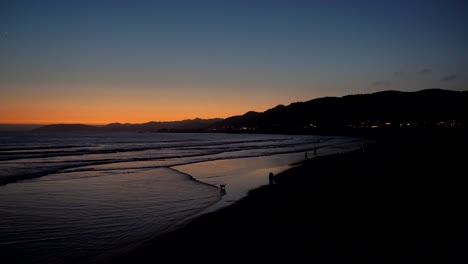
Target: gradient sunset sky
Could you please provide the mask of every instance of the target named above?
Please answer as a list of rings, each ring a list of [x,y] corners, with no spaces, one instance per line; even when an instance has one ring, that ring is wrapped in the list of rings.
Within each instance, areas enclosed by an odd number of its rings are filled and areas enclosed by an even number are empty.
[[[48,0],[24,1],[0,1],[0,123],[17,124],[79,123],[102,124],[113,122],[141,122],[223,117],[242,114],[249,110],[263,111],[274,106],[326,96],[338,96],[387,90],[413,91],[430,88],[464,90],[468,89],[468,1],[443,0],[439,1],[356,1],[295,1],[291,0],[277,1],[150,1]]]

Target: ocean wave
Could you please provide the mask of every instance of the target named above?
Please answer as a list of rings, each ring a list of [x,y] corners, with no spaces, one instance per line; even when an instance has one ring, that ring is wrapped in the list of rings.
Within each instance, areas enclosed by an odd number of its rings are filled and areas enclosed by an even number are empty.
[[[112,171],[138,169],[151,169],[165,167],[170,167],[215,160],[245,158],[299,152],[331,146],[337,147],[344,144],[351,144],[353,139],[342,137],[292,136],[253,135],[238,139],[221,137],[213,139],[207,138],[200,138],[188,141],[175,139],[171,140],[158,138],[154,141],[126,140],[115,140],[115,142],[124,142],[128,145],[98,144],[99,140],[95,138],[91,140],[94,144],[84,144],[86,147],[75,144],[63,144],[63,139],[57,141],[57,146],[51,146],[49,141],[47,146],[42,145],[43,141],[35,145],[32,141],[29,148],[21,146],[15,148],[3,147],[0,151],[0,167],[2,171],[0,178],[0,185],[55,174],[62,172]]]

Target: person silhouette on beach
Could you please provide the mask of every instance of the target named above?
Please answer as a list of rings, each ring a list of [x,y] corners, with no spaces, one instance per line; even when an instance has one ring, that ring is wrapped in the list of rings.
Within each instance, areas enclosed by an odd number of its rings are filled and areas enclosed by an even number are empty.
[[[269,174],[269,184],[274,184],[275,182],[274,175],[271,171]]]
[[[306,150],[305,155],[305,159],[309,158],[308,157],[308,152]]]
[[[221,195],[227,194],[226,193],[226,187],[225,189],[226,185],[227,184],[220,184],[220,191]]]

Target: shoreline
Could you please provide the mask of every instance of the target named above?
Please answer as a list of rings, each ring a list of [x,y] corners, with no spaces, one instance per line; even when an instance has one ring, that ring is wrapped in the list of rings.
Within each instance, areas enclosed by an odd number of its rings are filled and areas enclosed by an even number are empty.
[[[461,213],[468,207],[461,202],[466,198],[462,176],[458,173],[463,167],[463,154],[466,150],[467,140],[463,133],[454,135],[442,133],[442,135],[399,135],[395,137],[386,136],[378,137],[375,144],[370,145],[368,149],[310,159],[277,175],[278,184],[264,186],[250,191],[248,196],[225,208],[197,217],[181,228],[146,243],[134,251],[118,258],[110,263],[148,263],[160,261],[203,261],[207,262],[256,260],[267,261],[290,260],[331,261],[344,261],[363,260],[371,262],[395,262],[438,259],[447,262],[456,259],[467,259],[462,250],[467,244],[467,220]]]
[[[296,166],[300,165],[307,160],[317,157],[326,156],[344,152],[350,152],[360,148],[368,142],[358,140],[357,141],[341,145],[323,146],[305,151],[309,153],[309,157],[304,158],[304,151],[283,153],[271,155],[224,159],[194,163],[176,166],[172,168],[190,176],[197,181],[206,184],[219,188],[219,184],[225,184],[227,190],[218,202],[211,206],[203,210],[190,218],[191,220],[207,213],[211,213],[223,208],[231,205],[248,196],[249,191],[268,185],[268,173],[272,172],[276,175],[284,172]],[[219,169],[207,174],[206,167],[218,167]],[[218,179],[220,174],[225,174],[229,175],[223,180]],[[203,173],[196,172],[201,166]],[[314,149],[319,151],[314,154]]]
[[[239,197],[231,197],[233,200],[223,198],[231,196],[225,194],[221,195],[219,200],[206,208],[201,210],[193,215],[189,216],[174,223],[158,236],[146,240],[140,245],[132,245],[130,248],[137,249],[160,238],[182,229],[193,221],[207,214],[215,213],[222,209],[227,208],[248,197],[250,192],[268,185],[267,175],[261,175],[262,179],[264,183],[259,184],[253,186],[251,182],[249,186],[243,186],[242,189],[246,194]],[[300,157],[305,153],[301,152],[292,152],[263,156],[247,157],[217,160],[213,161],[208,161],[179,165],[169,168],[172,170],[185,175],[195,181],[221,190],[217,184],[205,182],[203,178],[199,179],[199,178],[180,170],[180,167],[190,166],[203,164],[203,166],[210,166],[210,163],[215,162],[229,162],[245,160],[267,159],[273,157],[282,157],[286,158],[288,155]],[[336,146],[326,146],[313,149],[306,151],[311,153],[310,158],[306,158],[298,161],[277,166],[281,170],[275,175],[278,176],[293,168],[297,167],[314,158],[339,154],[342,152],[337,152],[337,149],[344,149],[346,153],[357,151],[356,147],[350,149],[350,145],[360,145],[364,144],[364,141],[357,143],[349,143],[347,148],[344,148]],[[313,154],[315,149],[321,149],[316,155]],[[231,186],[229,186],[229,195],[231,192]],[[288,158],[292,160],[291,157]]]
[[[103,263],[153,238],[169,230],[178,220],[177,215],[184,219],[210,206],[212,201],[219,199],[220,190],[197,182],[185,174],[158,166],[173,164],[187,164],[186,159],[163,160],[147,167],[150,157],[138,151],[135,161],[93,166],[86,165],[79,169],[71,169],[36,180],[10,185],[4,187],[2,208],[10,209],[12,217],[4,220],[15,224],[16,229],[10,224],[3,225],[6,235],[3,241],[24,241],[23,237],[29,238],[28,230],[40,229],[43,225],[50,229],[35,233],[33,238],[26,244],[2,248],[9,261],[26,262],[38,255],[37,262],[46,262],[58,255],[65,261],[76,259],[93,261]],[[191,158],[187,161],[197,161],[220,157],[225,159],[203,164],[226,169],[224,173],[237,178],[249,178],[252,174],[242,172],[250,169],[245,162],[250,159],[258,179],[267,182],[268,173],[279,164],[290,164],[288,155],[296,155],[295,159],[300,160],[305,156],[303,151],[322,146],[340,144],[338,152],[348,147],[349,138],[329,137],[306,137],[283,135],[250,136],[210,135],[201,137],[194,134],[190,144],[180,142],[186,135],[169,137],[163,139],[157,138],[144,148],[151,148],[153,143],[166,145],[166,141],[175,142],[172,150],[162,152],[160,156],[172,155],[179,157],[194,153],[212,153],[210,157]],[[86,155],[81,157],[81,147],[72,143],[84,140],[80,137],[58,139],[47,137],[39,139],[54,143],[53,149],[60,146],[71,146],[62,151],[67,152],[77,150],[80,154],[77,161],[88,160]],[[29,136],[32,142],[26,146],[18,145],[19,149],[26,148],[38,153],[39,159],[49,159],[48,156],[58,156],[49,160],[58,162],[69,159],[47,150],[33,143],[40,140]],[[126,150],[140,149],[140,145],[133,142],[150,139],[128,138],[130,148],[113,144],[109,145],[110,149],[122,149],[124,154],[119,151],[114,155],[103,155],[107,161],[114,161],[121,156],[125,160],[134,157],[126,154]],[[33,207],[38,216],[57,215],[45,221],[31,221],[27,218],[22,217],[21,212],[27,212]],[[58,240],[41,240],[62,231],[79,233],[79,235]],[[84,138],[86,142],[100,142],[101,136],[89,135]],[[42,169],[42,163],[31,161],[31,169]],[[229,184],[227,196],[234,193],[234,185]],[[38,246],[48,248],[47,252],[35,252]],[[114,142],[124,139],[121,136],[107,140]],[[226,159],[239,156],[249,157],[245,159]],[[196,197],[196,199],[178,199],[181,197]],[[92,148],[84,153],[95,154]],[[71,220],[61,221],[62,215]],[[273,153],[287,153],[279,155],[265,155]],[[47,210],[53,206],[61,210]],[[179,146],[188,152],[179,152]],[[23,164],[13,163],[19,169]],[[233,163],[228,167],[222,167],[228,163]],[[88,209],[80,211],[79,207]],[[212,150],[213,141],[216,147]],[[204,170],[211,171],[210,167]],[[20,136],[17,140],[23,140]]]

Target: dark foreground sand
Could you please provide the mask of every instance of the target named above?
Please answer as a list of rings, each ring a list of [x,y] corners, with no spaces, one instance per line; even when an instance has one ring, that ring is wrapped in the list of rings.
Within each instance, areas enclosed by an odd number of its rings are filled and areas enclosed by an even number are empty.
[[[118,259],[114,263],[178,263],[186,261],[192,263],[279,262],[294,263],[421,263],[432,261],[443,263],[468,263],[468,197],[467,165],[468,161],[466,136],[463,131],[417,132],[410,133],[390,133],[376,137],[376,144],[370,145],[367,150],[312,159],[278,176],[278,184],[267,186],[251,191],[248,197],[227,208],[198,218],[184,228],[149,242],[135,251]]]

